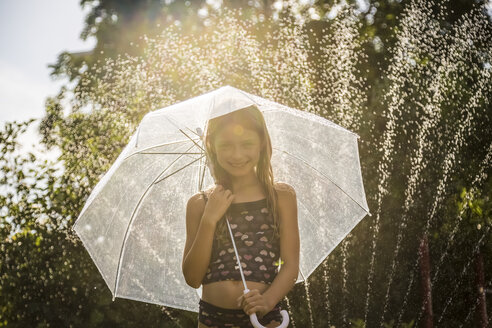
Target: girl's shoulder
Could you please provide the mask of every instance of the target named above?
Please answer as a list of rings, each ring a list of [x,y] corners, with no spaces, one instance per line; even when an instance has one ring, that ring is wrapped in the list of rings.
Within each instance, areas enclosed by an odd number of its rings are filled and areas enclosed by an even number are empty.
[[[188,210],[197,211],[203,211],[205,206],[205,200],[201,192],[197,192],[188,199],[187,204],[187,208]]]
[[[296,193],[293,187],[287,183],[283,182],[274,182],[274,187],[277,193],[278,198],[278,202],[279,208],[284,208],[282,207],[289,206],[293,203],[297,203],[296,194]]]
[[[277,193],[277,197],[278,201],[277,206],[280,216],[280,222],[293,222],[296,220],[297,212],[297,200],[296,193],[293,187],[287,183],[283,182],[277,182],[273,184]]]
[[[274,183],[274,187],[276,191],[280,194],[286,194],[291,196],[294,195],[295,197],[295,191],[293,187],[287,183],[278,181]]]

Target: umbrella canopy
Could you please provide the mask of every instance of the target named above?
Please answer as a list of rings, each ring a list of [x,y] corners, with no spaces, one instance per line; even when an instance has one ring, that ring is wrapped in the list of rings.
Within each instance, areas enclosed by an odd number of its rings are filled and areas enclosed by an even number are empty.
[[[200,292],[187,285],[180,269],[186,236],[186,204],[189,197],[214,182],[206,165],[204,146],[200,137],[209,119],[255,104],[264,115],[273,146],[272,164],[275,180],[285,182],[293,186],[297,193],[300,240],[300,270],[297,282],[304,281],[337,245],[369,211],[365,197],[358,154],[357,135],[319,116],[287,107],[228,86],[147,114],[114,164],[93,189],[73,228],[82,241],[114,296],[146,302],[197,312]]]

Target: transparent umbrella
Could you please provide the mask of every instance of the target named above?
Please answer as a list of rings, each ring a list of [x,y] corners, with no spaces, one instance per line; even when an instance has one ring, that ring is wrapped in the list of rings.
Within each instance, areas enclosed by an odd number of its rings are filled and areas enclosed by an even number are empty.
[[[362,181],[358,152],[357,135],[319,116],[284,106],[226,85],[216,90],[147,114],[116,161],[91,192],[73,228],[85,246],[108,286],[113,296],[147,302],[197,312],[202,289],[194,289],[187,285],[181,270],[181,263],[186,236],[185,215],[187,199],[193,194],[214,183],[207,166],[201,136],[209,119],[255,104],[263,113],[273,145],[272,164],[275,180],[289,183],[295,188],[298,201],[298,217],[300,236],[300,269],[297,282],[305,281],[325,258],[365,215],[369,213]]]

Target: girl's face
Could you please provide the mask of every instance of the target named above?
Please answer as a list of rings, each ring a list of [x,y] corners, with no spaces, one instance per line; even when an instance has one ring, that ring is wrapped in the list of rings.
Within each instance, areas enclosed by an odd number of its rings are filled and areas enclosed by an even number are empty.
[[[231,176],[241,176],[253,172],[259,160],[261,148],[261,141],[260,137],[256,131],[244,128],[242,125],[235,123],[231,123],[219,130],[214,141],[214,145],[219,165],[228,172]]]

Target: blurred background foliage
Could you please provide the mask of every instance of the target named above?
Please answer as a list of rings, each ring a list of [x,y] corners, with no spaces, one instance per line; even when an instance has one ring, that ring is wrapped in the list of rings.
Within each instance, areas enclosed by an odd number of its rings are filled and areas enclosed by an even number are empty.
[[[0,200],[0,327],[195,327],[197,314],[118,298],[112,303],[111,294],[84,247],[70,229],[94,186],[110,167],[146,113],[228,84],[294,107],[314,112],[359,133],[362,174],[372,216],[364,219],[304,284],[297,284],[287,297],[294,327],[356,326],[412,327],[424,323],[423,302],[421,237],[427,233],[431,276],[434,322],[447,327],[484,326],[481,296],[489,296],[492,289],[492,244],[489,231],[492,217],[491,143],[492,139],[490,59],[491,42],[471,34],[460,37],[458,27],[464,16],[478,17],[484,1],[452,0],[440,5],[426,4],[428,17],[409,14],[413,4],[392,0],[348,1],[349,10],[342,10],[339,1],[274,1],[162,1],[82,0],[80,5],[92,7],[80,38],[96,37],[96,48],[82,53],[61,53],[52,66],[52,77],[69,78],[56,97],[46,99],[46,113],[40,128],[44,145],[62,150],[56,162],[38,161],[33,154],[19,154],[17,142],[31,121],[7,123],[0,132],[2,194]],[[489,16],[483,26],[492,34]],[[70,108],[63,108],[62,99],[68,99]],[[469,40],[473,44],[460,45],[459,40]],[[489,301],[484,312],[492,313]],[[407,57],[397,52],[404,49]]]

